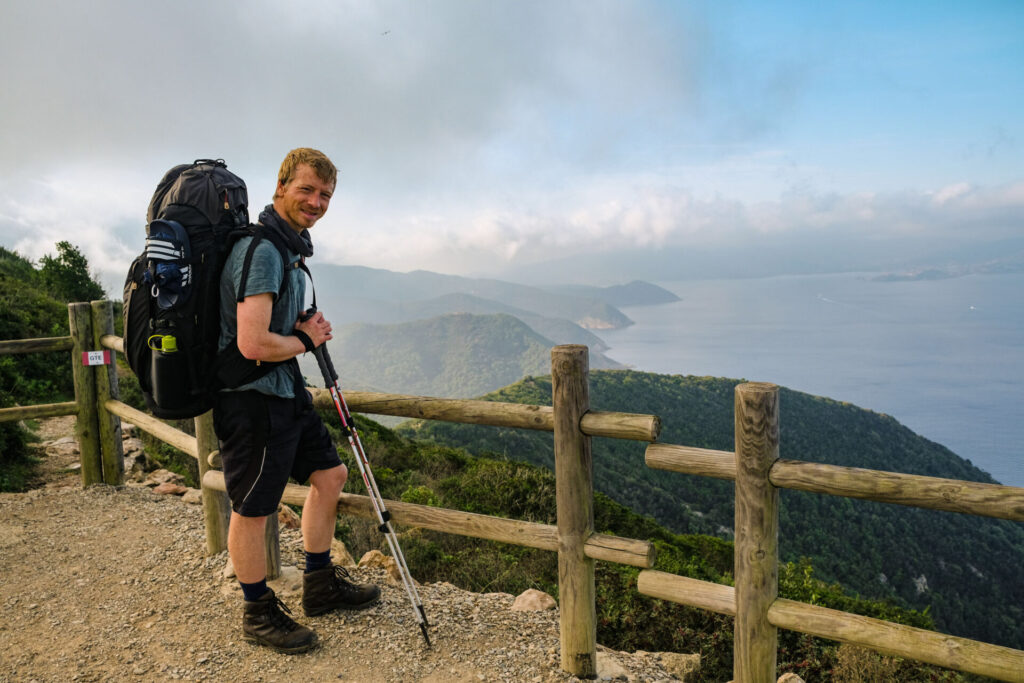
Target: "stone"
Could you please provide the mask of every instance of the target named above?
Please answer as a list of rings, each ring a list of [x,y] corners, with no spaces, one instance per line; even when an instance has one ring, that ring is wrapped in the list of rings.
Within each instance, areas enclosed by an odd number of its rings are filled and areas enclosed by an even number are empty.
[[[157,494],[172,495],[184,495],[188,490],[188,488],[180,484],[169,482],[165,482],[157,485],[152,488],[152,491]]]
[[[355,567],[356,563],[343,542],[336,538],[333,538],[331,544],[331,552],[332,562],[343,567]]]
[[[187,488],[185,492],[182,496],[182,501],[187,504],[198,505],[202,504],[202,493],[199,489]]]
[[[361,558],[358,564],[359,567],[384,568],[385,564],[386,558],[379,550],[372,550],[365,553]]]
[[[169,483],[184,484],[184,476],[169,471],[165,469],[157,469],[149,474],[146,478],[144,483],[148,486],[154,487],[160,484]]]
[[[291,508],[283,504],[279,506],[278,513],[278,520],[279,524],[282,528],[297,529],[301,529],[301,516]]]
[[[536,589],[529,589],[516,597],[511,609],[514,611],[543,611],[557,609],[557,602],[548,594]]]
[[[805,683],[804,679],[802,679],[799,675],[789,672],[791,673],[786,673],[779,677],[777,683]]]
[[[599,680],[628,680],[628,673],[615,657],[609,653],[600,651],[596,653],[596,664],[597,676]]]
[[[661,663],[666,672],[671,674],[682,681],[694,681],[700,669],[701,659],[700,654],[687,654],[664,652],[658,655]]]
[[[380,568],[384,569],[390,582],[396,585],[402,585],[402,579],[398,564],[394,557],[387,556],[377,550],[371,550],[364,554],[360,560],[358,566],[361,567]],[[420,583],[413,579],[415,586]]]
[[[281,570],[281,575],[276,579],[268,581],[268,585],[279,595],[293,595],[301,593],[303,585],[303,571],[296,567],[291,565],[282,565]]]

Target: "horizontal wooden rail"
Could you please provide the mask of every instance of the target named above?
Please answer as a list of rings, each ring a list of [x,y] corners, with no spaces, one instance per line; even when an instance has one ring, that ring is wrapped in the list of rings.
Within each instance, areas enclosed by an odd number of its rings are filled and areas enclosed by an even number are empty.
[[[104,407],[111,413],[121,418],[170,445],[198,460],[199,455],[195,437],[176,429],[156,418],[148,414],[135,409],[119,401],[109,400],[104,403]]]
[[[736,471],[735,456],[733,452],[658,443],[647,445],[645,456],[646,465],[652,468],[721,479],[734,480]]]
[[[394,522],[409,526],[552,551],[558,551],[557,527],[553,526],[395,501],[384,501]],[[595,559],[644,568],[653,566],[655,551],[653,544],[649,542],[595,533],[586,541],[585,550],[587,556]],[[369,496],[342,493],[339,497],[338,512],[371,519],[377,519]],[[282,502],[299,506],[303,505],[309,491],[308,487],[290,484],[285,489]],[[203,485],[219,491],[225,491],[223,472],[211,469],[203,476]]]
[[[1016,683],[1024,683],[1024,651],[971,640],[790,600],[778,599],[769,607],[768,618],[774,626],[869,648],[882,653]]]
[[[27,406],[18,406],[0,409],[0,423],[14,421],[69,415],[76,414],[79,410],[76,402],[68,402]]]
[[[768,611],[769,622],[777,627],[873,649],[882,653],[1016,683],[1024,683],[1024,651],[975,641],[795,601],[779,598],[774,601]],[[735,588],[652,570],[645,570],[638,575],[638,591],[642,594],[735,617]]]
[[[124,353],[124,343],[123,338],[115,335],[104,335],[99,339],[102,347]]]
[[[71,336],[40,338],[0,341],[0,355],[6,355],[44,352],[65,351],[73,348],[73,342]]]
[[[553,407],[464,399],[449,399],[375,392],[345,391],[345,398],[350,410],[357,412],[463,423],[553,431]],[[653,442],[657,439],[661,429],[661,422],[659,416],[605,411],[591,411],[583,416],[580,426],[582,432],[590,436]],[[311,388],[316,406],[320,408],[330,408],[334,405],[327,389]],[[123,337],[107,335],[100,339],[103,346],[123,353]]]
[[[769,471],[769,481],[777,487],[929,509],[948,511],[1024,522],[1024,488],[992,484],[789,460],[778,460]],[[731,452],[710,450],[666,444],[650,444],[646,450],[646,464],[652,468],[725,479],[735,479],[735,456]]]
[[[923,508],[956,512],[1024,522],[1024,488],[940,478],[779,459],[769,474],[770,482],[779,487]]]
[[[654,570],[639,572],[638,581],[638,591],[643,594],[660,599],[703,609],[730,616],[735,616],[735,595],[733,587]]]
[[[466,399],[452,399],[372,392],[346,391],[344,395],[349,408],[354,412],[388,415],[453,422],[528,429],[543,431],[554,431],[553,407]],[[660,433],[661,425],[659,416],[591,410],[583,416],[580,425],[582,433],[592,436],[654,442]],[[327,409],[333,405],[329,392],[324,389],[312,389],[315,406]]]

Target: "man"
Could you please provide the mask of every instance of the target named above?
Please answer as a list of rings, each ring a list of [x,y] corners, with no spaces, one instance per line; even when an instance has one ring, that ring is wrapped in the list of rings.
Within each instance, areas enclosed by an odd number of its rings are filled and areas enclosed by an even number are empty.
[[[254,250],[243,293],[239,291],[245,257],[253,238],[238,240],[226,262],[221,279],[221,350],[235,343],[243,359],[272,366],[272,370],[255,381],[219,392],[214,419],[232,511],[227,547],[244,594],[243,638],[288,653],[303,652],[317,644],[315,632],[296,623],[266,582],[264,533],[267,516],[276,513],[289,476],[311,485],[302,513],[302,531],[306,562],[302,601],[305,614],[312,617],[338,608],[362,609],[378,601],[380,591],[376,586],[353,584],[346,570],[331,563],[330,548],[335,528],[337,500],[348,474],[306,390],[295,357],[332,339],[330,324],[320,312],[303,321],[306,272],[297,266],[313,252],[308,230],[325,214],[336,185],[337,169],[323,153],[306,147],[292,150],[282,163],[272,204],[261,213],[259,221],[268,238],[262,239]],[[283,253],[275,243],[287,246]]]

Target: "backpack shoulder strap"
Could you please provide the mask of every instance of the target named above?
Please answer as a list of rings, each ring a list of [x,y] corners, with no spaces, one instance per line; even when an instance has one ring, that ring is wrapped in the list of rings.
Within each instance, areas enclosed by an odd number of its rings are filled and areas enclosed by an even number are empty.
[[[262,239],[266,239],[276,247],[282,259],[284,274],[277,298],[281,298],[287,288],[289,279],[287,273],[289,267],[302,269],[309,279],[312,290],[312,306],[316,308],[316,295],[311,272],[302,257],[293,265],[289,265],[289,254],[287,245],[276,235],[270,230],[263,229],[263,225],[258,223],[250,228],[254,237],[247,250],[243,263],[243,268],[239,287],[235,297],[239,303],[245,299],[242,295],[246,285],[253,255],[258,244]]]

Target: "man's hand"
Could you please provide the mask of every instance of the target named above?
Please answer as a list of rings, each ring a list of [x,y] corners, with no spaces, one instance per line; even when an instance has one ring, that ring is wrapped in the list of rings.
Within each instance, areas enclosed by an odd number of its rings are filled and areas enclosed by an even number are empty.
[[[274,295],[267,293],[246,297],[237,307],[238,334],[237,341],[239,351],[248,359],[269,362],[276,362],[288,360],[305,352],[305,345],[298,336],[290,334],[286,336],[274,333],[269,330]],[[295,328],[303,331],[310,339],[316,348],[331,338],[331,325],[320,313],[316,313],[309,320],[296,322]]]
[[[318,311],[309,318],[304,321],[301,315],[299,319],[295,324],[295,328],[305,333],[313,341],[314,347],[318,347],[327,341],[333,338],[331,332],[333,328],[320,311]]]

